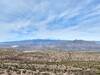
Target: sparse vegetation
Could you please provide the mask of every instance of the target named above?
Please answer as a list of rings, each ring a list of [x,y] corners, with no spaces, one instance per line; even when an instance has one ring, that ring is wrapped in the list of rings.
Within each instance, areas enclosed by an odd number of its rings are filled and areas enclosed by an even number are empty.
[[[2,49],[0,52],[1,56],[0,54],[0,75],[7,75],[5,74],[12,75],[24,75],[22,74],[27,75],[72,75],[70,74],[77,75],[99,75],[100,73],[100,65],[99,56],[100,54],[95,52],[86,52],[88,53],[84,52],[58,52],[60,51],[56,52],[54,51],[44,52],[41,51],[37,52],[17,52],[15,49],[15,51],[10,49],[9,51],[5,50],[3,51]],[[97,59],[93,59],[96,57],[97,57]]]

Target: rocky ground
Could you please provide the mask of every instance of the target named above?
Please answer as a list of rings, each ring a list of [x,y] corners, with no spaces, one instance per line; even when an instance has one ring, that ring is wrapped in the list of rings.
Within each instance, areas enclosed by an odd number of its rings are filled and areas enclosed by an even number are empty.
[[[12,63],[8,64],[7,63],[5,64],[0,64],[4,67],[1,67],[0,71],[0,75],[96,75],[96,74],[95,70],[88,68],[81,68],[69,66],[61,65],[53,65],[39,64],[16,64],[16,65]]]
[[[71,51],[64,52],[58,51],[47,51],[43,52],[39,51],[29,52],[22,52],[16,51],[12,49],[11,51],[11,48],[8,52],[8,50],[1,50],[0,53],[0,75],[100,75],[100,52],[86,52],[80,51],[82,52],[76,51],[77,52]]]

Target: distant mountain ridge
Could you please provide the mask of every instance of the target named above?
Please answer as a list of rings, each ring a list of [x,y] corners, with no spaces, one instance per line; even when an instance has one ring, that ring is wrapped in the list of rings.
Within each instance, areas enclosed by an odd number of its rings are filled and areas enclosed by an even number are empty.
[[[73,50],[74,51],[79,50],[94,51],[99,51],[100,49],[100,42],[98,41],[92,41],[78,40],[49,40],[45,39],[47,40],[40,39],[36,39],[34,40],[28,40],[18,41],[8,42],[4,42],[0,43],[0,48],[15,48],[19,50],[25,50],[23,51],[30,50],[28,51],[37,50],[65,50],[63,51],[69,50]]]

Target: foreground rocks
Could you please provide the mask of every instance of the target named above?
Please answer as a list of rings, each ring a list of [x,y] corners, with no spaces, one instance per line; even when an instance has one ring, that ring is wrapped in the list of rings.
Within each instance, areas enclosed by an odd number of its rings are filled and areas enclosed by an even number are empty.
[[[12,51],[4,50],[5,51],[0,51],[0,75],[100,75],[100,53],[98,52],[62,52],[50,51],[40,52],[42,51],[34,52],[17,52],[13,50]]]
[[[25,65],[27,64],[17,65],[19,64],[16,65],[12,63],[8,65],[3,65],[7,67],[5,68],[1,68],[0,71],[0,75],[96,75],[96,72],[94,70],[87,68],[86,69],[82,68],[78,68],[70,66],[58,65],[53,65],[39,64],[31,64]],[[17,67],[19,66],[23,66],[21,68]],[[34,69],[33,67],[34,65]],[[28,66],[29,65],[31,66]]]

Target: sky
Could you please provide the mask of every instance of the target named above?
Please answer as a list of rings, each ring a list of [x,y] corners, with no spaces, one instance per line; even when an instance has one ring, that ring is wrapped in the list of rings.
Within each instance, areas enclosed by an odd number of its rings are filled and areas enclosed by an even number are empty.
[[[87,40],[99,40],[100,42],[100,0],[0,0],[0,42],[9,41],[27,40],[30,39],[47,39],[72,40],[76,39]]]

